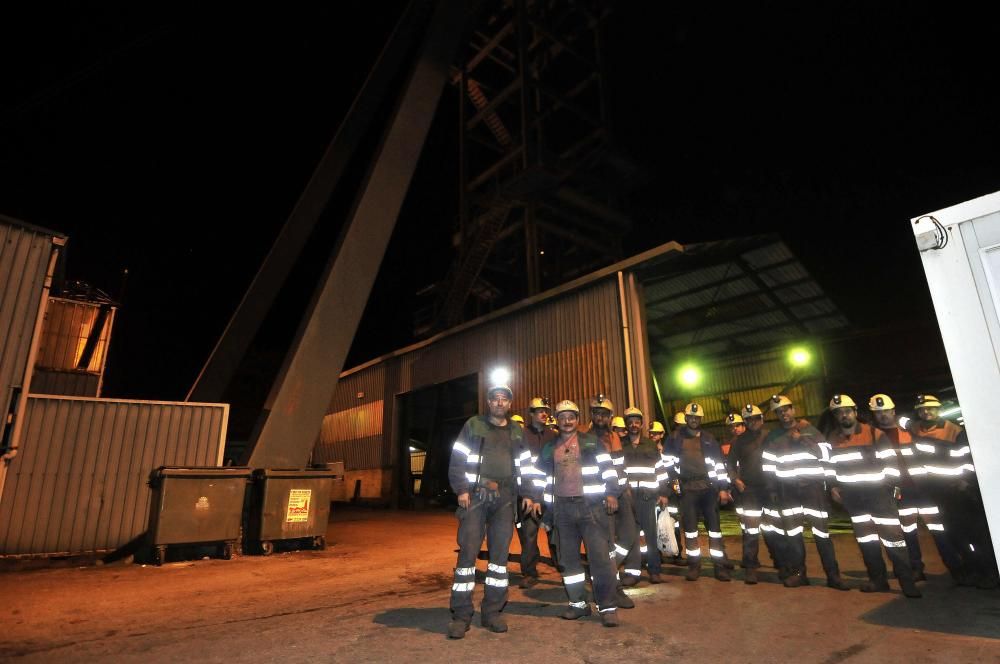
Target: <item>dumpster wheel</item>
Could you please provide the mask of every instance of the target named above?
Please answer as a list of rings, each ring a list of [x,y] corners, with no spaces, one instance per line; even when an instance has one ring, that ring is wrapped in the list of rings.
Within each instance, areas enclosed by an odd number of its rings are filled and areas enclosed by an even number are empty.
[[[272,554],[274,550],[274,546],[273,542],[268,540],[263,540],[260,544],[261,551],[263,555],[268,556]]]
[[[222,546],[222,552],[221,556],[224,560],[228,560],[232,559],[234,551],[234,542],[225,542]]]
[[[166,551],[167,547],[164,545],[158,545],[154,547],[152,552],[154,565],[158,566],[162,566],[165,561],[166,557]]]
[[[325,536],[320,535],[313,538],[313,548],[317,550],[325,550],[326,547]]]

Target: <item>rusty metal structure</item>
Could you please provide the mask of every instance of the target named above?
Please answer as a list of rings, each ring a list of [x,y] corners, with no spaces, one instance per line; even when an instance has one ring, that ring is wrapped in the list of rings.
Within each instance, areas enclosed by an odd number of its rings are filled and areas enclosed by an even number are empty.
[[[618,203],[629,182],[638,180],[638,169],[614,148],[606,100],[608,92],[603,36],[610,3],[600,0],[576,2],[529,0],[497,0],[486,4],[483,15],[464,44],[450,82],[458,93],[460,194],[455,259],[446,280],[421,292],[431,301],[415,313],[416,336],[426,336],[556,286],[622,258],[621,238],[633,225]]]

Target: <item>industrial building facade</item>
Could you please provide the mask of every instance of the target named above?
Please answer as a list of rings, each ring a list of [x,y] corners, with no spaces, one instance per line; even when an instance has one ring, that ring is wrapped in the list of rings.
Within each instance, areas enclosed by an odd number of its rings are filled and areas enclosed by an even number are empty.
[[[313,456],[314,462],[344,462],[346,490],[359,498],[405,504],[412,498],[433,499],[447,492],[446,469],[452,443],[466,418],[483,411],[485,382],[492,369],[503,366],[511,371],[515,411],[524,414],[531,396],[573,400],[583,405],[600,392],[611,398],[619,412],[635,404],[651,419],[669,419],[688,399],[697,399],[706,409],[706,426],[722,435],[724,416],[746,403],[762,404],[775,392],[787,392],[800,406],[800,415],[817,415],[823,408],[822,335],[846,326],[847,322],[784,244],[772,235],[739,240],[683,246],[669,243],[342,373]],[[814,361],[792,368],[786,359],[791,344],[807,349]],[[686,383],[675,375],[678,367],[696,364],[702,380]]]

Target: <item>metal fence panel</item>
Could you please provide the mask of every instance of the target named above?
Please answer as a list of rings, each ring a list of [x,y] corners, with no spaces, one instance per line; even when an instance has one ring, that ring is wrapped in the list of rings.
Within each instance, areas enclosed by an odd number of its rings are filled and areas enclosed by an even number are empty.
[[[214,466],[220,462],[228,423],[228,405],[76,398],[57,396],[33,395],[29,396],[17,454],[11,462],[0,503],[0,555],[79,554],[118,549],[144,533],[148,517],[150,494],[147,482],[151,471],[161,465],[192,466]]]

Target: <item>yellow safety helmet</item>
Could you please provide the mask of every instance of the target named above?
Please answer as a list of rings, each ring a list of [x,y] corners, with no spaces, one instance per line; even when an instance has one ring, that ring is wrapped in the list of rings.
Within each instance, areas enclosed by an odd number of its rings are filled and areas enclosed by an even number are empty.
[[[845,394],[834,394],[829,403],[829,409],[832,411],[841,408],[856,408],[856,404],[852,398]]]
[[[511,417],[511,421],[517,422],[523,425],[524,424],[524,420],[522,416],[518,414],[516,414]]]
[[[546,420],[546,425],[552,427],[550,426],[555,426],[558,424],[557,423],[554,416],[550,414],[549,414]]]
[[[529,410],[546,409],[551,409],[550,400],[546,397],[535,397],[530,400]]]
[[[894,403],[888,395],[880,393],[872,396],[869,401],[869,406],[870,410],[875,411],[893,410],[895,407]]]
[[[614,406],[610,399],[603,394],[597,394],[590,402],[590,409],[602,408],[607,410],[612,413],[614,412]]]
[[[733,425],[738,424],[745,424],[744,419],[740,415],[735,413],[732,413],[727,416],[726,420],[727,424]]]
[[[935,396],[927,394],[919,394],[916,398],[915,408],[922,408],[941,407],[941,401]]]
[[[793,405],[793,403],[787,396],[783,395],[772,395],[770,402],[770,410],[773,411],[777,410],[779,408]]]
[[[568,400],[563,400],[558,403],[555,408],[555,415],[558,415],[563,412],[574,412],[578,417],[580,413],[579,407],[572,401]]]
[[[683,412],[686,417],[688,415],[702,417],[704,416],[704,412],[701,406],[694,402],[692,402],[687,404]]]
[[[631,407],[626,409],[624,413],[624,418],[627,419],[631,417],[637,417],[643,420],[643,414],[641,410],[635,407]]]
[[[612,429],[617,428],[625,429],[626,427],[624,420],[621,416],[615,416],[612,420],[610,425]]]
[[[678,411],[675,415],[673,420],[675,425],[682,425],[686,424],[685,416],[683,411]]]
[[[759,407],[753,404],[748,403],[744,405],[741,411],[742,413],[742,417],[745,418],[759,416],[763,417],[763,414]]]
[[[666,433],[664,426],[660,421],[654,421],[651,425],[649,430],[650,434],[657,433]]]

